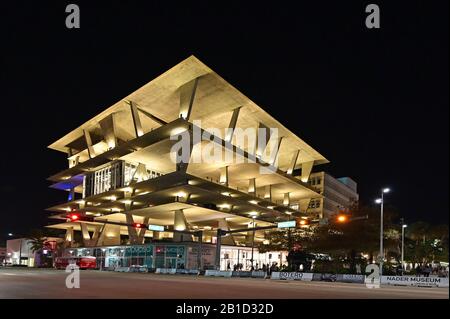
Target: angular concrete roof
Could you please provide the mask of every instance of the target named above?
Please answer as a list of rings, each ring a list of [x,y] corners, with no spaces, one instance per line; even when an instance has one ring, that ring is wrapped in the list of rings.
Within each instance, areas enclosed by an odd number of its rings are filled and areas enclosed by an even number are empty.
[[[110,114],[115,113],[116,129],[120,139],[127,141],[135,138],[134,129],[129,105],[124,101],[132,101],[141,109],[166,122],[171,122],[179,118],[180,102],[180,87],[194,79],[199,78],[198,84],[192,111],[189,121],[202,120],[202,128],[207,129],[213,127],[223,130],[227,128],[230,122],[232,112],[236,107],[241,107],[240,113],[236,127],[244,129],[251,127],[257,128],[260,122],[267,127],[278,129],[279,135],[283,137],[279,152],[279,167],[282,169],[289,166],[293,153],[297,150],[301,150],[295,167],[299,167],[301,163],[314,160],[316,164],[328,163],[327,159],[284,126],[260,107],[236,89],[194,56],[191,56],[108,108],[107,109],[50,145],[49,148],[67,153],[70,145],[83,138],[83,129],[90,130],[94,136],[99,129],[99,122]],[[144,134],[162,125],[146,116],[141,116]],[[81,108],[73,112],[82,112]],[[298,116],[294,112],[292,116]]]

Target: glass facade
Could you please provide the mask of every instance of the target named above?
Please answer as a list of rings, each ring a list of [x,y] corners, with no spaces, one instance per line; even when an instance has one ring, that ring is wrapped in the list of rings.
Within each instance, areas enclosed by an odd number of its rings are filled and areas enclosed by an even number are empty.
[[[220,266],[220,270],[234,270],[236,266],[238,270],[251,270],[252,265],[251,261],[252,257],[252,249],[249,247],[245,247],[223,246],[221,250]],[[256,269],[261,269],[264,264],[270,266],[274,264],[278,266],[285,265],[287,264],[287,252],[283,251],[279,252],[271,252],[259,253],[258,249],[253,249],[253,267]]]
[[[146,266],[151,269],[160,268],[186,268],[186,249],[185,245],[171,245],[147,244],[145,245],[119,246],[109,247],[81,248],[75,248],[66,250],[66,255],[71,256],[95,256],[97,259],[97,267],[100,269],[113,269],[117,267]]]
[[[150,269],[163,268],[190,269],[198,269],[199,263],[198,248],[198,244],[193,244],[151,243],[153,244],[122,246],[118,246],[87,248],[72,248],[65,251],[66,256],[95,256],[97,260],[97,268],[107,270],[113,270],[117,267],[145,266]],[[220,270],[232,270],[236,267],[241,270],[251,270],[251,265],[252,251],[251,247],[229,246],[222,246],[220,260]],[[269,266],[273,264],[279,266],[287,264],[287,252],[283,251],[279,252],[271,252],[259,253],[256,247],[253,252],[254,266],[257,269],[262,268],[264,264]],[[202,247],[202,269],[214,269],[215,253],[216,249],[215,245],[210,245],[204,244]]]
[[[128,186],[133,182],[137,182],[158,177],[164,174],[144,168],[145,174],[136,174],[139,165],[119,160],[114,162],[106,167],[105,167],[94,172],[89,173],[84,176],[83,183],[83,198],[103,193],[115,189]]]

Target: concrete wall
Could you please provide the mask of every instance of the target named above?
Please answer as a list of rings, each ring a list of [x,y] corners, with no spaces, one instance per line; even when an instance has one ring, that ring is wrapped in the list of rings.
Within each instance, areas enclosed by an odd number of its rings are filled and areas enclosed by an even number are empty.
[[[34,253],[30,249],[29,240],[22,238],[17,239],[7,240],[6,255],[7,253],[7,262],[14,264],[25,264],[29,265],[28,261],[30,261],[30,259],[34,259]],[[22,259],[22,263],[20,263],[20,256]]]

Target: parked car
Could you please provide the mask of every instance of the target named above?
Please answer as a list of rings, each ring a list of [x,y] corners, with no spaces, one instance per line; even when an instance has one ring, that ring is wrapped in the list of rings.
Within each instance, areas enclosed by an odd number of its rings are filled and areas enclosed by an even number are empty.
[[[55,260],[54,267],[57,269],[66,269],[66,267],[70,264],[75,264],[81,269],[95,269],[97,268],[96,257],[90,256],[71,257],[73,256],[69,257],[56,257]]]

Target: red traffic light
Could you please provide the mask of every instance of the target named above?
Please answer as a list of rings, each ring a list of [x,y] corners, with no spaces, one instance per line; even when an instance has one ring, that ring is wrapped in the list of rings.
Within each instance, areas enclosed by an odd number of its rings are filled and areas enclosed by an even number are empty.
[[[80,219],[80,216],[77,214],[70,214],[69,217],[71,221],[76,221]]]
[[[94,221],[94,218],[90,216],[85,216],[81,215],[78,213],[73,213],[69,215],[68,216],[69,221],[75,222],[86,221]]]

